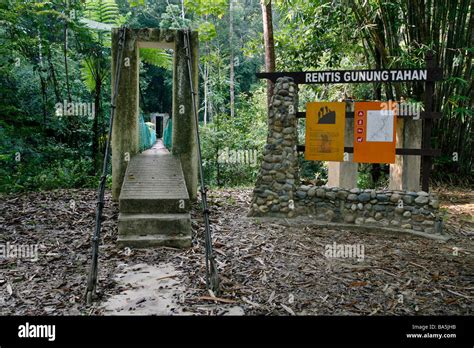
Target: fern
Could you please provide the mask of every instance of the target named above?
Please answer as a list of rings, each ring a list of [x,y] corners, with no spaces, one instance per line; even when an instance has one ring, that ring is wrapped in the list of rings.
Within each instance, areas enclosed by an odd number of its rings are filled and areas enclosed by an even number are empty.
[[[100,24],[109,25],[120,25],[123,19],[120,15],[116,0],[86,0],[85,4],[84,17],[88,20],[96,22]],[[100,58],[89,57],[89,64],[84,59],[81,63],[81,76],[84,83],[90,91],[94,91],[96,87],[95,77],[91,68],[100,65]],[[111,33],[107,31],[91,29],[92,39],[100,45],[109,48],[111,44]]]
[[[89,66],[85,60],[81,61],[81,68],[80,66],[81,77],[83,82],[86,86],[88,90],[92,92],[93,91],[95,90],[95,80],[93,76],[92,72]]]
[[[160,49],[146,48],[140,48],[139,55],[140,53],[140,59],[149,64],[167,69],[171,69],[172,59],[170,54],[164,50]]]
[[[120,16],[118,6],[114,0],[86,0],[85,5],[85,14],[86,18],[102,23],[107,24],[120,24],[119,21]]]

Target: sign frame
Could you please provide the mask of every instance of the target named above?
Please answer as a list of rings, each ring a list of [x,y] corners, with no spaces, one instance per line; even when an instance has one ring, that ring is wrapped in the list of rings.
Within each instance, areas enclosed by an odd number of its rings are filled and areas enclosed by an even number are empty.
[[[433,120],[441,117],[441,113],[433,111],[433,106],[434,86],[436,81],[440,81],[444,78],[442,69],[436,66],[436,61],[433,51],[428,51],[425,56],[425,68],[417,69],[388,69],[344,70],[317,71],[297,72],[274,72],[270,73],[264,72],[255,74],[257,78],[271,80],[274,84],[279,77],[288,77],[292,78],[296,84],[327,84],[350,83],[403,83],[412,81],[425,82],[425,87],[423,99],[424,103],[425,111],[420,113],[420,118],[422,121],[422,144],[420,149],[400,148],[396,148],[396,155],[410,155],[422,157],[422,174],[421,178],[423,191],[429,192],[429,181],[432,168],[432,157],[440,155],[440,150],[431,148],[431,139]],[[346,80],[343,78],[346,73],[354,73],[358,74],[372,72],[372,76],[386,74],[388,74],[388,78],[384,79],[359,81]],[[403,78],[406,70],[407,79],[391,78],[400,76],[391,73],[401,71]],[[306,118],[306,113],[296,111],[297,118]],[[353,147],[344,147],[346,153],[353,153]],[[305,145],[298,145],[296,150],[304,152]],[[354,118],[354,113],[346,112],[346,118]],[[417,71],[417,79],[412,79],[415,75],[413,71]],[[311,80],[307,81],[308,74],[311,74]],[[320,76],[325,76],[324,81],[319,79]],[[338,82],[336,77],[336,73],[339,73],[339,77]],[[426,74],[420,74],[420,71],[426,71]],[[313,79],[315,72],[317,78]],[[397,117],[410,117],[397,115]]]
[[[443,73],[441,68],[432,67],[428,67],[424,69],[376,69],[354,70],[334,70],[318,71],[296,72],[281,72],[267,73],[265,72],[256,74],[257,78],[267,79],[274,82],[281,77],[291,77],[296,84],[328,84],[351,83],[372,83],[376,82],[381,83],[401,83],[414,81],[425,82],[431,82],[438,81],[443,79]],[[357,75],[357,79],[351,78]],[[369,80],[369,75],[373,77]],[[399,80],[400,74],[402,76]],[[366,78],[360,78],[364,76]],[[374,78],[378,76],[380,78]]]

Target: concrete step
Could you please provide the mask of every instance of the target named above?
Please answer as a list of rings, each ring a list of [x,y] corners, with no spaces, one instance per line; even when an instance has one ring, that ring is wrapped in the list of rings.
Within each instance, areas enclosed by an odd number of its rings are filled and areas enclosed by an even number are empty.
[[[188,248],[192,246],[191,235],[187,236],[177,236],[155,235],[144,235],[146,236],[129,235],[125,236],[119,235],[117,242],[119,246],[123,247],[125,246],[139,248],[143,248],[164,246],[178,248]]]
[[[120,198],[119,203],[119,211],[125,213],[146,213],[150,214],[157,213],[176,213],[178,214],[188,212],[190,211],[190,202],[189,198],[183,198],[179,199],[173,198],[160,198],[144,197],[138,198]]]
[[[190,201],[183,174],[181,164],[178,158],[169,153],[165,153],[145,151],[145,152],[132,157],[126,171],[119,199],[118,244],[123,246],[138,247],[144,247],[166,246],[184,248],[192,246],[191,233]]]
[[[190,211],[190,202],[181,165],[179,159],[170,154],[159,154],[151,155],[139,154],[132,158],[127,168],[119,200],[119,208],[121,213],[184,213]]]
[[[184,236],[191,236],[191,217],[189,213],[175,214],[152,214],[142,213],[138,214],[120,213],[118,219],[118,231],[120,236],[137,235],[135,236],[146,235]]]

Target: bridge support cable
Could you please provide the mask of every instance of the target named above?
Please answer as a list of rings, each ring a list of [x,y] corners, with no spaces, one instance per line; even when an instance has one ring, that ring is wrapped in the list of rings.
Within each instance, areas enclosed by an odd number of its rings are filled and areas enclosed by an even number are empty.
[[[187,28],[184,33],[186,56],[191,94],[194,119],[195,123],[197,146],[200,183],[200,188],[202,209],[205,226],[205,251],[206,273],[206,282],[207,288],[217,295],[220,291],[219,284],[219,278],[214,254],[212,244],[212,237],[209,218],[209,211],[207,201],[207,187],[205,187],[202,162],[202,155],[199,128],[198,108],[196,104],[196,92],[194,88],[192,69],[192,55],[190,41],[190,34],[191,30]],[[184,22],[184,1],[182,0],[182,18]]]
[[[100,238],[102,218],[102,214],[104,203],[104,195],[109,161],[110,153],[110,147],[114,117],[116,108],[116,101],[118,93],[120,75],[122,66],[122,59],[126,33],[126,28],[122,26],[119,30],[118,48],[117,59],[115,63],[115,81],[111,102],[111,110],[109,123],[109,127],[104,156],[102,172],[100,179],[97,196],[96,206],[95,227],[92,237],[92,255],[91,266],[88,277],[86,293],[86,300],[87,304],[91,304],[96,292],[98,269],[98,259]]]

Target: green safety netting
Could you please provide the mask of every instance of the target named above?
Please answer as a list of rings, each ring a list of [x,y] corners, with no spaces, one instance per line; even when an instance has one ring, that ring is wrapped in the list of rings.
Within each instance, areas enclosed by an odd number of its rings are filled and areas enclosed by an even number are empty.
[[[143,151],[152,147],[156,141],[156,133],[154,129],[150,127],[145,123],[143,113],[140,112],[139,121],[139,152]]]
[[[165,146],[168,150],[171,150],[172,142],[172,120],[173,119],[169,118],[167,123],[164,128],[163,137],[163,142]]]

